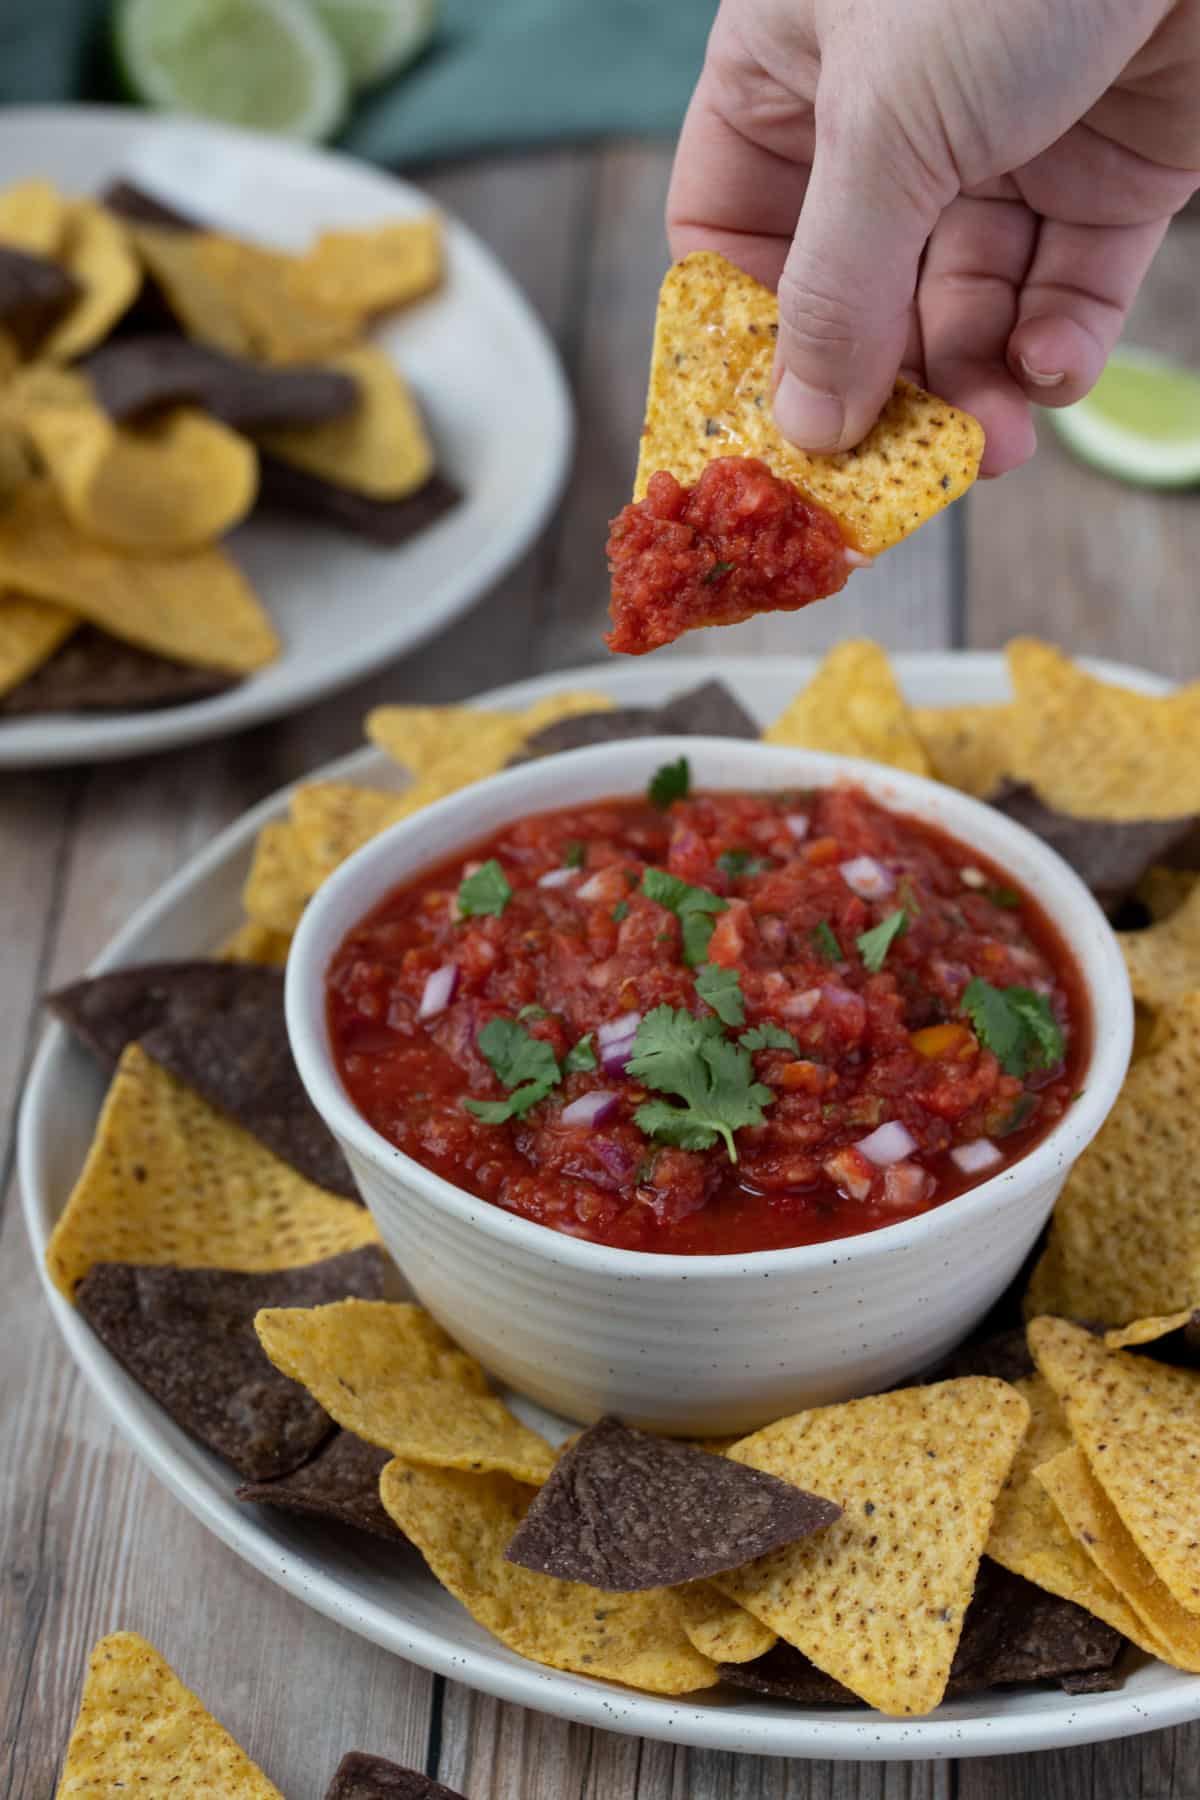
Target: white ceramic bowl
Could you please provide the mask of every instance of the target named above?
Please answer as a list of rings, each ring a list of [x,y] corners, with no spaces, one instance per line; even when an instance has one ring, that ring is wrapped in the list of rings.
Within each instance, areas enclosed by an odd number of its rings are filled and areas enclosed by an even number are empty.
[[[1070,1167],[1096,1132],[1116,1097],[1131,1050],[1132,1010],[1127,977],[1112,931],[1085,887],[1054,851],[1003,815],[942,785],[866,762],[756,743],[658,738],[601,746],[529,763],[459,792],[372,840],[324,884],[307,908],[289,957],[286,993],[288,1030],[303,1084],[341,1145],[387,1246],[424,1304],[454,1337],[513,1389],[570,1418],[586,1422],[607,1411],[660,1430],[704,1434],[747,1431],[799,1408],[882,1388],[928,1367],[956,1344],[1000,1294],[1035,1241]],[[341,1085],[328,1043],[324,986],[327,966],[347,931],[395,886],[472,846],[522,816],[599,798],[640,792],[658,765],[686,753],[700,789],[814,788],[849,779],[887,806],[944,829],[1009,871],[1038,900],[1078,958],[1091,1009],[1093,1046],[1079,1100],[1028,1155],[967,1193],[919,1217],[853,1238],[796,1248],[726,1256],[674,1256],[611,1248],[568,1237],[471,1196],[394,1148],[363,1119]]]

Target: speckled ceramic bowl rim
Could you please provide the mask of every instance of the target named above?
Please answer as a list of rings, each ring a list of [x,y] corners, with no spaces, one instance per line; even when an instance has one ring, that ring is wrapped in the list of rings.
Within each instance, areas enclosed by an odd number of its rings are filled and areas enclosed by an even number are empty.
[[[1001,1205],[1011,1188],[1048,1180],[1074,1162],[1106,1118],[1123,1080],[1131,1049],[1133,1014],[1128,978],[1115,937],[1095,900],[1074,871],[1040,839],[983,802],[920,776],[858,759],[741,740],[663,737],[622,741],[558,754],[491,776],[403,820],[367,843],[325,881],[307,905],[288,958],[285,1013],[293,1054],[308,1094],[333,1133],[385,1177],[420,1189],[427,1199],[491,1237],[553,1265],[625,1281],[702,1280],[808,1272],[923,1250]],[[970,846],[975,831],[1002,838],[1037,868],[1042,907],[1076,957],[1091,1012],[1092,1044],[1078,1099],[1029,1154],[966,1192],[920,1216],[863,1234],[810,1245],[737,1254],[678,1255],[612,1247],[563,1234],[471,1195],[391,1145],[360,1114],[343,1088],[330,1052],[325,1025],[324,961],[318,967],[320,943],[337,920],[336,942],[393,888],[455,853],[455,845],[429,853],[430,837],[487,790],[496,807],[493,826],[469,825],[456,846],[465,851],[491,831],[524,815],[569,807],[583,777],[622,764],[635,752],[647,775],[662,763],[684,754],[696,761],[718,755],[729,763],[731,778],[699,783],[709,791],[823,787],[844,781],[858,785],[896,812],[937,810],[938,826]],[[543,782],[554,776],[555,798],[513,806],[532,781]],[[624,775],[604,795],[636,792]],[[980,852],[1004,866],[1005,850]],[[370,897],[363,899],[360,885],[370,872]]]

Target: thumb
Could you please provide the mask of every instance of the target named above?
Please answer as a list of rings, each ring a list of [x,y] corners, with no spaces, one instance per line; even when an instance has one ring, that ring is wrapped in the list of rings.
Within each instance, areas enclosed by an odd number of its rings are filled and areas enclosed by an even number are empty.
[[[842,128],[834,135],[819,135],[803,207],[779,285],[779,334],[776,355],[775,421],[785,438],[809,451],[845,450],[859,443],[881,412],[905,355],[922,251],[944,202],[928,194],[930,180],[915,166],[908,182],[901,175],[894,138],[889,145],[869,129],[863,134]]]

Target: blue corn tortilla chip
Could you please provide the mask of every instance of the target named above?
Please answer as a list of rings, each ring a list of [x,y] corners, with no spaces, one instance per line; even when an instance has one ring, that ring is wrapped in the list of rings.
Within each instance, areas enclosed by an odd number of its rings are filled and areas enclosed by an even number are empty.
[[[342,1152],[304,1090],[288,1042],[283,1006],[283,971],[245,963],[197,961],[146,965],[81,980],[47,997],[51,1010],[107,1068],[114,1069],[127,1043],[140,1042],[146,1054],[238,1123],[295,1170],[328,1191],[356,1201],[360,1198]]]
[[[722,1573],[830,1525],[841,1513],[840,1506],[768,1474],[684,1443],[653,1436],[607,1416],[588,1429],[560,1459],[536,1496],[506,1551],[507,1560],[538,1572],[614,1593],[669,1586]]]
[[[649,736],[719,736],[750,740],[759,737],[758,725],[723,683],[713,680],[683,692],[658,707],[626,707],[576,715],[545,726],[525,743],[513,762],[587,746]]]
[[[399,500],[379,500],[337,485],[260,450],[259,507],[297,513],[312,522],[324,523],[349,535],[385,547],[396,547],[431,526],[461,501],[460,491],[445,477],[436,471],[419,490]]]
[[[250,1480],[262,1481],[283,1475],[308,1459],[332,1432],[334,1423],[303,1386],[278,1372],[262,1349],[253,1326],[257,1311],[271,1307],[311,1307],[351,1297],[367,1300],[382,1299],[387,1283],[389,1259],[372,1245],[312,1264],[270,1273],[115,1264],[94,1264],[73,1295],[78,1309],[110,1352],[182,1428]]]
[[[303,1465],[275,1479],[247,1482],[237,1489],[237,1498],[244,1502],[268,1505],[306,1517],[337,1523],[400,1544],[408,1541],[384,1509],[379,1494],[379,1478],[392,1453],[369,1444],[351,1432],[339,1429]]]
[[[354,380],[342,371],[308,366],[279,367],[261,364],[163,331],[113,340],[92,353],[82,365],[101,407],[118,423],[170,406],[190,402],[232,428],[243,431],[316,425],[352,411],[359,398]]]
[[[383,1758],[354,1750],[344,1756],[326,1793],[325,1800],[464,1800],[462,1796],[420,1772],[403,1768]]]
[[[69,308],[81,292],[78,282],[54,261],[0,243],[0,325],[12,336],[24,353],[31,353],[48,330]]]
[[[1119,907],[1151,865],[1166,861],[1194,834],[1198,822],[1194,814],[1174,818],[1119,821],[1076,817],[1058,812],[1045,804],[1031,784],[1007,782],[988,797],[988,803],[1047,842],[1070,865],[1109,912]]]
[[[108,712],[158,709],[210,698],[239,684],[239,678],[224,672],[185,664],[114,638],[96,627],[85,624],[78,629],[37,669],[0,699],[0,714],[25,715],[53,712]]]
[[[200,221],[154,196],[148,191],[127,180],[116,180],[99,195],[99,202],[110,212],[133,223],[154,225],[188,231],[204,229]]]
[[[1111,1690],[1121,1684],[1117,1664],[1128,1640],[1078,1605],[1048,1593],[984,1557],[947,1684],[947,1698],[981,1693],[998,1687],[1049,1682],[1072,1694]],[[861,1706],[857,1697],[791,1645],[781,1642],[756,1660],[736,1665],[721,1665],[721,1676],[731,1685],[807,1705]]]

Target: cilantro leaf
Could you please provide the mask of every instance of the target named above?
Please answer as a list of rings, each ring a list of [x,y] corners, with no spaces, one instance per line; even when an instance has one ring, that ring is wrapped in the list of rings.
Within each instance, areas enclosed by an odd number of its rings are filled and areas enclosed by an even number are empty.
[[[1023,905],[1023,899],[1020,893],[1011,888],[995,884],[991,884],[984,889],[985,896],[995,905],[1006,910],[1017,910]]]
[[[684,959],[692,967],[705,962],[714,925],[711,916],[727,910],[727,902],[709,890],[691,885],[665,871],[650,867],[643,872],[641,891],[681,919]]]
[[[744,1001],[738,972],[713,963],[705,963],[700,969],[696,979],[696,989],[701,999],[705,1001],[727,1026],[741,1026],[744,1022]]]
[[[875,973],[880,971],[892,944],[907,928],[907,912],[900,908],[890,914],[876,926],[860,934],[856,939],[856,944],[868,972]]]
[[[546,1096],[561,1079],[561,1071],[552,1049],[547,1043],[534,1038],[518,1023],[511,1019],[497,1018],[490,1021],[477,1036],[478,1047],[500,1081],[512,1090],[506,1100],[497,1102],[464,1100],[463,1107],[487,1122],[497,1123],[522,1115]]]
[[[975,976],[964,991],[961,1004],[982,1044],[994,1053],[1006,1073],[1022,1078],[1033,1068],[1047,1068],[1062,1059],[1066,1042],[1046,998],[1023,986],[1000,989]]]
[[[586,846],[581,840],[571,840],[564,846],[563,857],[563,866],[572,869],[582,869],[586,862]]]
[[[748,1050],[780,1049],[789,1051],[797,1057],[801,1055],[800,1047],[794,1036],[784,1028],[768,1021],[749,1029],[741,1034],[738,1042]]]
[[[764,872],[773,867],[772,859],[757,855],[745,848],[735,847],[721,853],[717,859],[718,867],[731,879],[748,878]]]
[[[809,934],[811,944],[819,956],[828,963],[835,964],[844,960],[839,942],[827,920],[822,920]]]
[[[677,761],[660,766],[648,783],[647,796],[651,804],[660,811],[666,811],[674,801],[686,797],[690,789],[691,773],[687,756],[680,756]]]
[[[518,1020],[535,1019],[542,1019],[549,1016],[548,1011],[537,1003],[528,1003],[520,1008],[517,1014]]]
[[[716,582],[725,574],[732,571],[736,565],[732,562],[726,561],[718,561],[713,563],[703,577],[704,583],[710,585]]]
[[[628,915],[630,909],[628,900],[622,899],[613,908],[610,916],[614,922],[621,923]]]
[[[591,1071],[597,1069],[598,1061],[593,1042],[593,1034],[589,1032],[569,1050],[564,1060],[563,1067],[565,1073]]]
[[[472,874],[462,881],[457,895],[459,914],[464,917],[483,915],[501,916],[512,896],[512,889],[498,861],[493,858],[485,862]]]
[[[732,1162],[738,1161],[733,1134],[740,1127],[765,1123],[762,1108],[776,1098],[771,1089],[754,1080],[750,1053],[724,1036],[720,1020],[712,1015],[701,1020],[686,1010],[660,1005],[645,1016],[638,1029],[626,1072],[657,1092],[676,1096],[684,1102],[682,1108],[648,1101],[634,1113],[635,1121],[647,1134],[686,1148],[708,1148],[718,1136],[724,1140]]]

